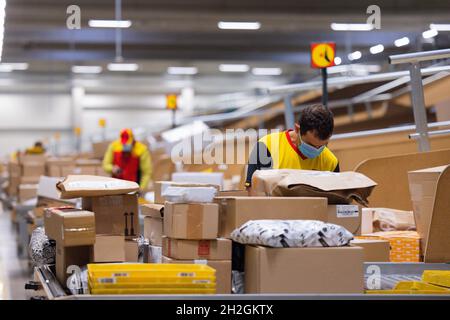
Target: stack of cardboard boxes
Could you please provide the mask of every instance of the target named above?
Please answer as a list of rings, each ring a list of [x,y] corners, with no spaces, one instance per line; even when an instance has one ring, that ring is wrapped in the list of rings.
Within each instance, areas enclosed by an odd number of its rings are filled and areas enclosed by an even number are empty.
[[[109,176],[104,171],[102,167],[102,162],[98,159],[76,159],[72,157],[63,157],[59,158],[49,158],[46,163],[47,175],[51,177],[64,177],[75,174],[80,175],[86,175]]]
[[[45,212],[44,221],[46,233],[50,239],[54,239],[57,245],[56,272],[59,281],[64,285],[68,276],[66,268],[72,264],[80,266],[89,263],[116,262],[138,262],[139,252],[137,238],[140,234],[137,194],[127,192],[134,191],[139,187],[135,183],[131,183],[131,188],[127,187],[128,182],[124,182],[114,179],[107,178],[103,184],[101,177],[79,176],[70,176],[65,181],[58,183],[62,199],[82,197],[82,209],[76,209],[72,207],[54,208],[47,208]],[[118,190],[103,190],[106,184]],[[125,188],[121,191],[115,187],[119,186]]]
[[[320,248],[273,248],[251,245],[245,245],[245,254],[236,254],[240,259],[244,258],[244,270],[240,270],[240,263],[236,264],[236,271],[245,271],[245,293],[363,293],[363,272],[364,250],[358,247]],[[219,205],[220,219],[219,236],[229,238],[232,231],[250,220],[270,219],[291,220],[319,220],[325,222],[331,220],[336,224],[352,226],[358,229],[358,222],[361,217],[338,217],[330,216],[326,198],[316,197],[217,197],[215,202]]]
[[[36,190],[36,185],[39,181],[40,176],[45,175],[45,167],[46,155],[20,155],[16,161],[10,161],[8,164],[9,179],[7,192],[9,196],[19,196],[19,185],[26,185],[26,187],[22,187],[22,201],[28,200],[33,193],[32,190]]]

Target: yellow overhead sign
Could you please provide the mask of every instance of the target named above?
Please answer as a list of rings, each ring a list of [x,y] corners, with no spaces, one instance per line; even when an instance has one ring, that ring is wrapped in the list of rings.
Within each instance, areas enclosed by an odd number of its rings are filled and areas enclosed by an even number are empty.
[[[106,127],[106,119],[102,118],[100,118],[98,124],[100,125],[98,126],[102,128]]]
[[[175,94],[167,94],[166,97],[166,108],[170,110],[176,110],[177,108],[177,95]]]

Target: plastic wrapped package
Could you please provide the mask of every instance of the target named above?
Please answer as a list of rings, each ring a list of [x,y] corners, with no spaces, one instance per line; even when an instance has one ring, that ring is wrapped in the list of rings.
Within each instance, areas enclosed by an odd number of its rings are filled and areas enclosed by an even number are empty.
[[[162,247],[149,245],[149,263],[162,263]]]
[[[373,222],[374,232],[379,231],[415,231],[416,228],[413,211],[407,211],[399,210],[388,208],[372,208],[373,212]]]
[[[217,189],[213,187],[176,187],[168,186],[161,194],[167,201],[177,203],[211,203],[216,195],[217,193]]]
[[[232,273],[232,293],[235,294],[243,294],[245,293],[244,288],[245,279],[244,276],[245,276],[244,272],[233,270]]]
[[[138,261],[143,262],[143,258],[145,253],[145,247],[149,245],[149,244],[148,240],[144,238],[145,237],[141,235],[137,238],[138,248]]]
[[[233,231],[231,235],[231,239],[237,242],[244,244],[262,245],[272,247],[335,247],[348,245],[353,238],[353,234],[343,227],[337,225],[314,220],[251,220]]]
[[[55,264],[56,250],[56,244],[54,240],[50,240],[47,236],[43,227],[37,227],[32,233],[29,246],[29,254],[32,262],[34,266],[50,265]]]

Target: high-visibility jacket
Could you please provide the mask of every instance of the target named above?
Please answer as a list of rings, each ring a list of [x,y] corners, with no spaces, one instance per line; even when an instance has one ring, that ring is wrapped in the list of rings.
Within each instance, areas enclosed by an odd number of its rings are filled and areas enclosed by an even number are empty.
[[[113,141],[109,146],[105,154],[103,161],[103,168],[105,172],[112,174],[113,166],[118,166],[123,171],[117,175],[111,175],[115,178],[137,182],[142,190],[147,189],[152,173],[151,157],[147,146],[137,141],[134,142],[131,152],[123,153],[123,145],[120,140]]]

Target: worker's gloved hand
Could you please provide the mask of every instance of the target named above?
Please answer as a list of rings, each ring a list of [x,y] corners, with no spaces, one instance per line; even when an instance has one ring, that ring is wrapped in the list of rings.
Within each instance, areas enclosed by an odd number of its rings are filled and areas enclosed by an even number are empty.
[[[122,173],[122,169],[119,167],[120,166],[114,165],[112,169],[112,174],[116,176],[121,174]]]

